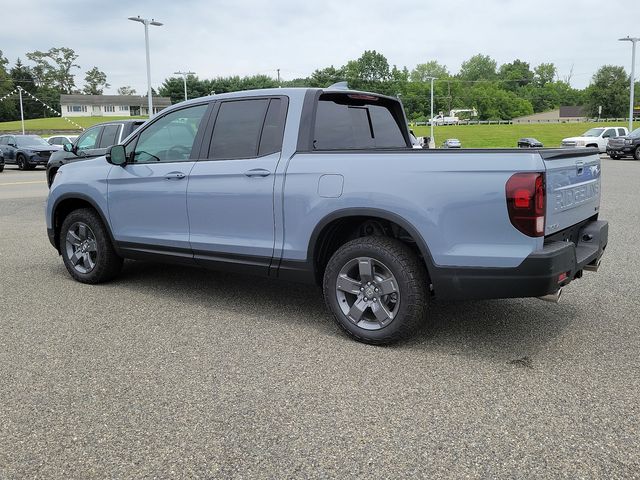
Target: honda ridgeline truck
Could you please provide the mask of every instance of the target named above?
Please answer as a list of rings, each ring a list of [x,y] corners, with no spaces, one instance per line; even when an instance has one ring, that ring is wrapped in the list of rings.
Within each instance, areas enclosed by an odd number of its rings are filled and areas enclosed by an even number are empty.
[[[352,338],[374,344],[389,343],[411,335],[425,318],[429,298],[456,299],[535,297],[557,300],[563,287],[589,270],[596,270],[607,243],[608,223],[599,219],[601,161],[595,149],[413,150],[403,109],[399,100],[376,94],[334,89],[270,89],[223,94],[190,100],[167,108],[102,157],[61,166],[52,184],[46,208],[47,233],[72,278],[92,285],[112,279],[120,271],[124,258],[154,260],[242,272],[321,285],[326,303],[338,324]]]

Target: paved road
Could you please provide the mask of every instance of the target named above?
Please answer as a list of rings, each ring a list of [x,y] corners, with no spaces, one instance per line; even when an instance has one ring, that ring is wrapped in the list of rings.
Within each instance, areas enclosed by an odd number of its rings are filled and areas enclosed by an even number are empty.
[[[602,269],[567,287],[559,306],[531,299],[431,305],[432,326],[412,341],[389,349],[358,344],[343,337],[325,313],[318,289],[248,277],[142,263],[128,262],[120,280],[95,288],[72,282],[46,238],[42,207],[45,191],[40,184],[6,185],[37,180],[42,172],[0,173],[0,478],[208,477],[215,478],[631,478],[640,476],[640,299],[640,208],[639,204],[640,162],[605,160],[602,216],[611,221],[610,242]]]

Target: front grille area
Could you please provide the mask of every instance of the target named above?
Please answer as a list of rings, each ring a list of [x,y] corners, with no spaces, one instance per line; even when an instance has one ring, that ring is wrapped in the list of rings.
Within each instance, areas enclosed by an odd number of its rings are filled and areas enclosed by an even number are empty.
[[[576,141],[562,141],[562,146],[567,147],[575,147],[576,145]]]

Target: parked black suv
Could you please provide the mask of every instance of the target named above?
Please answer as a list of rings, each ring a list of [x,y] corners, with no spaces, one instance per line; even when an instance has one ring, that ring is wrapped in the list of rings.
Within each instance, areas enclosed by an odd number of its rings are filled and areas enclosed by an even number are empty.
[[[637,160],[640,160],[640,128],[636,129],[626,136],[621,137],[611,138],[608,143],[606,149],[606,153],[613,159],[619,159],[623,157],[631,156]]]
[[[108,148],[113,145],[120,143],[146,121],[138,119],[133,120],[122,120],[107,122],[95,125],[87,129],[77,138],[73,144],[69,143],[64,145],[64,149],[51,155],[46,167],[47,171],[47,182],[50,187],[58,170],[62,165],[73,162],[97,157],[105,154]]]
[[[30,170],[39,165],[46,165],[51,154],[61,149],[59,146],[50,145],[43,139],[37,135],[17,135],[9,134],[0,136],[0,153],[4,158],[6,164],[17,164],[20,170]]]

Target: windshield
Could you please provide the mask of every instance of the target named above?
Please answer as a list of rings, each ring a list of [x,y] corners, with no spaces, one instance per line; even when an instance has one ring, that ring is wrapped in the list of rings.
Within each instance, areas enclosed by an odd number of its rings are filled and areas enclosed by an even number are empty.
[[[582,136],[587,137],[599,137],[602,133],[604,130],[604,128],[593,128],[584,133]]]
[[[40,137],[36,135],[26,135],[24,136],[16,136],[17,146],[22,147],[27,147],[31,146],[38,147],[43,146],[48,147],[50,146],[45,140]]]
[[[640,128],[638,128],[634,130],[628,135],[628,137],[633,138],[639,138],[640,136]]]

